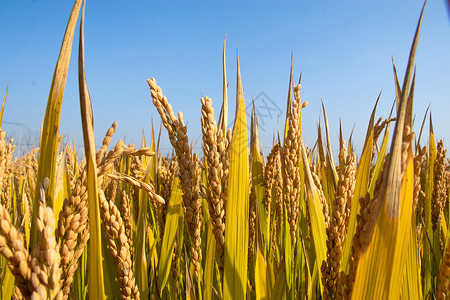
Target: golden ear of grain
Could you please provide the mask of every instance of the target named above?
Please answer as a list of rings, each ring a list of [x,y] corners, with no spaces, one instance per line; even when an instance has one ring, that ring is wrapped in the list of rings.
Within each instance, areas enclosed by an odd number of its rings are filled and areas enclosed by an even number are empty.
[[[60,115],[67,75],[71,54],[72,43],[75,29],[81,6],[82,0],[76,0],[73,7],[66,29],[59,56],[55,69],[48,100],[43,124],[41,132],[41,136],[39,156],[38,170],[36,182],[42,182],[46,176],[50,179],[50,185],[46,197],[49,206],[53,208],[53,195],[55,179],[57,152],[59,133]],[[38,201],[34,201],[31,228],[31,233],[29,249],[33,249],[37,244],[38,234],[36,228],[36,215],[38,208]],[[37,187],[35,193],[35,199],[39,199],[39,188]]]
[[[14,276],[11,271],[11,265],[7,268],[8,261],[2,258],[0,261],[1,267],[4,271],[2,278],[2,282],[1,293],[2,299],[11,299],[13,293],[16,286],[19,286],[18,280],[16,281]],[[11,220],[11,216],[9,216],[6,210],[2,206],[0,209],[0,220]],[[2,242],[2,251],[0,252],[5,252],[6,248]],[[3,236],[0,238],[3,240]],[[11,223],[11,228],[13,227]]]
[[[224,264],[224,280],[223,293],[224,299],[238,299],[242,300],[246,298],[247,278],[248,248],[249,231],[249,188],[249,170],[248,147],[247,124],[244,100],[238,58],[237,89],[237,103],[235,120],[231,145],[228,196],[226,207],[225,257]]]
[[[89,299],[106,299],[104,288],[104,283],[102,245],[102,241],[100,223],[100,213],[98,193],[97,179],[96,149],[95,144],[93,115],[91,101],[85,77],[84,60],[84,15],[85,3],[84,1],[80,27],[79,54],[79,73],[79,82],[80,104],[85,154],[86,158],[87,175],[88,207],[90,235],[89,246],[88,265]]]

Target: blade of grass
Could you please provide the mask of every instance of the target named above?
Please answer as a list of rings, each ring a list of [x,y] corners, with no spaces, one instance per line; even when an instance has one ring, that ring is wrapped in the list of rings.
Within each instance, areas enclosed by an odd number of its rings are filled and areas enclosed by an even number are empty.
[[[318,273],[318,278],[321,278],[321,267],[322,261],[326,260],[326,228],[325,219],[323,213],[323,208],[319,198],[318,192],[313,180],[309,166],[307,155],[303,143],[301,143],[302,159],[303,159],[305,179],[305,183],[307,195],[307,199],[311,223],[311,234],[314,244],[315,263],[313,268],[317,267]],[[320,280],[318,280],[321,290],[322,288],[322,284]]]
[[[253,102],[251,125],[251,138],[250,147],[252,162],[252,183],[256,199],[259,212],[261,212],[260,223],[261,230],[264,236],[265,243],[266,247],[265,252],[269,250],[270,232],[270,215],[265,217],[264,200],[265,194],[263,174],[263,164],[262,159],[260,153],[260,149],[258,125],[257,116],[255,107]]]
[[[226,44],[226,33],[225,35],[224,42],[222,59],[223,67],[223,100],[218,123],[218,128],[222,130],[225,137],[225,135],[227,130],[228,114],[228,97],[227,88],[228,86],[226,72],[226,58],[225,54]]]
[[[375,114],[377,106],[379,100],[379,96],[374,107],[369,123],[364,146],[356,176],[354,195],[353,197],[346,239],[344,245],[341,261],[341,265],[340,269],[347,274],[349,269],[349,261],[352,245],[357,223],[357,215],[360,210],[360,206],[359,199],[365,195],[369,186],[369,180],[371,161],[373,138],[373,131]]]
[[[0,129],[2,125],[2,124],[4,109],[6,101],[8,90],[8,84],[6,89],[5,94],[2,105],[0,112]]]
[[[84,64],[84,13],[86,1],[84,0],[80,26],[79,57],[78,63],[79,65],[79,82],[80,104],[81,115],[83,131],[84,146],[86,159],[88,202],[89,225],[90,231],[88,265],[89,299],[106,299],[104,288],[103,260],[102,253],[102,246],[100,220],[100,212],[98,196],[97,177],[96,154],[94,131],[94,124],[91,100],[86,82]]]
[[[293,53],[291,53],[291,57],[290,76],[289,85],[288,89],[288,93],[286,109],[285,128],[283,136],[283,140],[285,139],[288,131],[289,126],[288,123],[288,118],[291,111],[292,93],[293,88],[294,84],[293,77]]]
[[[167,282],[171,268],[173,254],[177,233],[177,229],[179,225],[182,213],[181,193],[180,182],[178,177],[176,177],[173,184],[171,196],[168,205],[167,213],[166,217],[166,221],[160,254],[159,263],[159,269],[158,284],[160,291],[160,295],[161,297]]]
[[[286,284],[287,290],[291,290],[292,278],[292,269],[293,253],[292,240],[290,237],[290,228],[288,219],[287,214],[288,216],[286,205],[286,204],[283,200],[284,220],[284,256],[285,266]]]
[[[409,235],[412,215],[412,196],[414,177],[413,171],[412,152],[410,147],[407,155],[404,176],[402,176],[402,146],[405,120],[407,120],[408,92],[411,80],[415,55],[425,4],[424,5],[419,20],[411,49],[400,101],[398,108],[397,120],[394,131],[389,160],[386,167],[378,196],[366,223],[364,233],[368,238],[361,242],[369,248],[363,248],[357,271],[353,295],[354,299],[364,299],[368,297],[376,299],[397,299],[401,290],[398,284],[403,272],[402,268],[405,264],[407,249],[404,245]]]
[[[270,285],[268,281],[267,275],[267,271],[266,262],[261,249],[258,246],[256,250],[255,274],[255,289],[256,299],[259,300],[265,299],[269,299],[269,293]]]
[[[423,250],[422,261],[424,269],[423,274],[423,285],[424,299],[430,293],[432,292],[432,278],[435,273],[433,273],[433,248],[428,241],[433,241],[432,218],[432,201],[434,186],[434,167],[437,154],[436,143],[433,130],[431,112],[430,115],[430,128],[428,150],[426,162],[426,173],[424,213],[424,220],[425,224],[424,233]]]
[[[213,283],[215,258],[216,248],[216,243],[215,238],[213,234],[213,227],[209,220],[207,227],[207,246],[205,266],[203,276],[204,274],[203,295],[203,299],[212,299],[212,291]],[[209,214],[205,214],[206,217]]]
[[[45,177],[50,178],[50,185],[46,195],[48,206],[53,207],[53,197],[55,185],[54,178],[55,178],[59,133],[60,115],[67,75],[71,54],[72,45],[74,33],[82,2],[81,0],[76,0],[72,9],[66,29],[57,63],[55,69],[49,95],[43,124],[41,132],[40,149],[38,163],[38,172],[36,178],[37,183],[42,183]],[[34,201],[31,228],[31,234],[29,248],[31,251],[37,245],[38,231],[37,233],[36,222],[39,201]],[[39,199],[39,191],[38,184],[36,184],[35,199]],[[55,211],[55,214],[60,213]]]
[[[6,260],[2,257],[2,261],[4,261],[5,262],[4,266],[2,263],[2,265],[4,272],[2,277],[1,298],[3,300],[10,300],[12,296],[15,286],[15,278],[13,274],[11,273],[10,269],[6,267]]]
[[[406,268],[403,274],[402,294],[401,297],[405,299],[410,299],[415,300],[423,299],[422,286],[422,282],[421,271],[419,263],[420,257],[418,257],[417,235],[415,223],[415,215],[411,225],[412,230],[410,232],[408,251],[407,262]]]
[[[331,147],[331,143],[330,139],[329,130],[328,120],[324,104],[322,99],[322,105],[323,113],[324,117],[325,127],[327,145],[327,164],[329,169],[331,169],[331,173],[333,181],[334,189],[336,188],[337,182],[337,175],[333,157]]]
[[[249,228],[249,170],[248,147],[247,125],[245,107],[239,64],[239,55],[238,57],[236,97],[237,99],[236,114],[231,145],[228,196],[226,207],[227,216],[226,221],[225,244],[224,279],[224,299],[237,299],[243,300],[246,296]]]
[[[388,145],[389,140],[390,124],[389,122],[386,126],[384,135],[381,147],[377,154],[377,161],[373,170],[372,176],[368,191],[371,196],[372,198],[375,187],[376,182],[380,173],[382,169]],[[391,112],[392,114],[392,109]]]

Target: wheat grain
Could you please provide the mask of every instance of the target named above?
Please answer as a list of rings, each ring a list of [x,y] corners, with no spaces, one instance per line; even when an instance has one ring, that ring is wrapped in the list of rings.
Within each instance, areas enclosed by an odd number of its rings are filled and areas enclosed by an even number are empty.
[[[203,149],[204,157],[206,158],[208,178],[204,194],[209,206],[209,213],[213,227],[213,231],[216,241],[216,245],[219,258],[219,267],[223,269],[224,257],[225,225],[225,211],[224,202],[221,197],[222,189],[223,167],[221,162],[219,148],[223,150],[225,148],[223,139],[218,140],[218,132],[216,122],[214,118],[214,112],[211,99],[207,97],[201,98],[202,108],[202,116],[201,121],[202,125]]]
[[[121,295],[121,299],[140,299],[140,294],[135,282],[135,277],[134,277],[130,246],[123,221],[119,211],[112,200],[107,201],[103,192],[100,188],[99,192],[100,210],[100,214],[104,226],[105,226],[108,238],[108,244],[115,262],[117,272],[119,279]]]
[[[159,113],[163,124],[168,132],[170,141],[175,150],[179,169],[183,203],[185,213],[188,232],[191,239],[191,255],[195,268],[195,274],[197,278],[200,268],[200,263],[202,258],[200,245],[201,245],[200,229],[201,223],[200,217],[201,209],[201,203],[199,197],[199,180],[195,173],[198,168],[197,163],[188,142],[187,131],[187,127],[184,123],[182,112],[179,112],[176,118],[171,106],[154,79],[148,79],[147,81],[151,91],[153,102]]]
[[[355,185],[355,172],[356,168],[355,163],[355,157],[350,155],[345,159],[345,164],[339,178],[333,204],[334,209],[332,214],[332,218],[329,226],[327,229],[327,261],[322,263],[322,280],[324,287],[324,291],[323,295],[325,299],[335,299],[339,277],[339,271],[340,267],[342,250],[344,241],[346,226],[345,222],[346,216],[346,204],[353,196]]]

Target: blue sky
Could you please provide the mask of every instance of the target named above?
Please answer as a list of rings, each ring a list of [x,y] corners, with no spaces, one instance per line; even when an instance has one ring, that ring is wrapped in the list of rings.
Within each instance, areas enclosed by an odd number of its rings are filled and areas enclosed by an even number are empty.
[[[234,116],[236,65],[236,47],[238,45],[245,99],[248,103],[263,92],[279,110],[284,121],[291,53],[294,52],[294,75],[297,80],[302,71],[302,99],[310,103],[302,113],[304,142],[311,147],[316,140],[322,97],[328,113],[333,149],[338,148],[337,137],[341,118],[346,139],[356,123],[353,141],[358,152],[362,147],[369,117],[378,94],[383,90],[377,116],[387,117],[394,97],[391,56],[395,60],[399,76],[402,81],[422,1],[244,1],[238,2],[212,1],[161,1],[87,1],[85,32],[86,76],[93,104],[96,140],[99,145],[112,121],[120,123],[115,138],[140,144],[143,129],[149,139],[152,117],[157,130],[161,121],[152,103],[146,79],[154,76],[176,111],[182,111],[187,122],[190,140],[194,142],[200,137],[200,95],[209,95],[218,116],[222,97],[222,50],[224,37],[227,32],[227,73],[229,81],[230,117]],[[4,93],[9,82],[9,91],[3,119],[7,134],[17,139],[19,126],[11,123],[22,123],[22,150],[38,136],[41,119],[44,115],[52,77],[70,10],[73,1],[22,1],[4,0],[0,5],[0,95]],[[417,72],[414,109],[416,116],[415,130],[417,133],[426,108],[430,103],[436,137],[448,142],[450,123],[450,34],[449,14],[444,0],[430,0],[426,7],[416,60]],[[79,37],[76,33],[62,110],[60,133],[66,135],[82,148],[82,133],[79,109],[76,55]],[[277,128],[277,117],[260,114],[264,124],[261,137],[266,155],[269,150],[274,132]],[[162,150],[166,152],[171,148],[163,129]]]

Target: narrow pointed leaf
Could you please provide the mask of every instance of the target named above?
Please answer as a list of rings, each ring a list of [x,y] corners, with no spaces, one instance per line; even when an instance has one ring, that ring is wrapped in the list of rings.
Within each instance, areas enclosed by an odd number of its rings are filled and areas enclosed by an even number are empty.
[[[80,28],[79,59],[79,82],[80,104],[85,154],[86,158],[88,202],[89,225],[90,231],[88,265],[89,299],[105,299],[103,265],[100,212],[98,194],[97,179],[96,150],[94,132],[94,122],[91,102],[85,76],[84,63],[84,12],[85,2],[84,2]]]
[[[56,169],[57,150],[58,145],[59,133],[60,115],[67,75],[71,54],[72,45],[74,33],[82,2],[81,0],[76,0],[73,7],[66,29],[59,56],[55,69],[48,99],[46,111],[41,132],[40,149],[38,163],[38,172],[36,178],[37,183],[42,183],[45,177],[50,178],[50,185],[46,195],[46,199],[50,207],[52,208],[54,184],[54,180]],[[37,240],[38,236],[35,222],[37,215],[39,201],[34,201],[30,241],[29,245],[29,249],[33,249],[37,244]],[[39,191],[38,184],[36,184],[35,199],[39,199]]]
[[[223,131],[224,137],[225,135],[227,130],[228,114],[228,95],[227,88],[228,88],[226,72],[226,58],[225,54],[226,44],[226,34],[224,39],[223,54],[222,58],[223,68],[223,100],[219,118],[218,127],[219,129]]]
[[[353,196],[351,209],[346,239],[345,240],[341,261],[341,265],[340,269],[347,273],[348,273],[350,253],[354,235],[356,230],[357,220],[357,215],[360,210],[360,206],[359,199],[367,193],[369,185],[369,180],[371,161],[373,141],[373,131],[375,114],[380,95],[379,95],[371,115],[366,136],[365,142],[358,169],[356,173],[354,196]]]
[[[2,124],[4,109],[6,101],[8,90],[8,86],[7,86],[3,101],[2,106],[0,112],[0,129],[2,125]]]
[[[305,183],[307,194],[306,198],[307,198],[311,223],[311,233],[314,244],[314,246],[316,261],[314,268],[317,267],[318,269],[318,278],[321,278],[321,273],[320,268],[322,264],[322,261],[326,260],[326,241],[327,237],[326,232],[326,226],[324,217],[322,204],[320,203],[319,196],[310,171],[309,166],[308,160],[304,146],[301,143],[302,157],[304,166],[305,179]],[[320,286],[321,284],[320,280],[319,282]]]
[[[337,182],[337,175],[333,157],[331,148],[331,144],[329,130],[328,120],[325,108],[323,101],[322,100],[322,105],[324,118],[326,135],[327,145],[327,166],[331,169],[331,173],[333,181],[334,188],[336,188]]]
[[[249,170],[247,124],[244,100],[238,60],[237,91],[237,101],[236,114],[231,145],[228,196],[226,207],[227,216],[226,221],[225,246],[224,273],[224,299],[235,299],[242,300],[246,298],[247,276],[248,248],[249,230],[248,224],[249,216]]]
[[[398,299],[401,289],[398,284],[403,272],[402,268],[405,266],[407,253],[405,245],[408,239],[412,215],[412,196],[414,177],[413,171],[412,152],[410,148],[407,154],[406,169],[402,173],[402,148],[404,124],[407,119],[408,93],[412,75],[414,60],[424,7],[419,20],[410,55],[397,114],[397,120],[394,130],[389,159],[384,174],[379,193],[372,211],[365,226],[365,234],[372,237],[367,249],[364,249],[358,265],[354,287],[353,299],[364,299],[370,297],[376,299]]]
[[[180,182],[178,177],[176,177],[173,184],[171,196],[168,205],[164,234],[161,249],[159,261],[159,268],[158,285],[160,289],[160,296],[166,285],[169,275],[171,268],[173,254],[175,242],[176,241],[177,231],[183,211],[182,212],[181,193]]]
[[[270,238],[270,216],[265,216],[264,201],[265,194],[264,193],[263,164],[262,159],[260,154],[258,124],[256,112],[254,105],[252,111],[251,128],[251,140],[250,147],[252,162],[252,183],[258,207],[259,212],[261,212],[260,222],[261,232],[263,233],[266,247],[266,250],[268,250]]]

